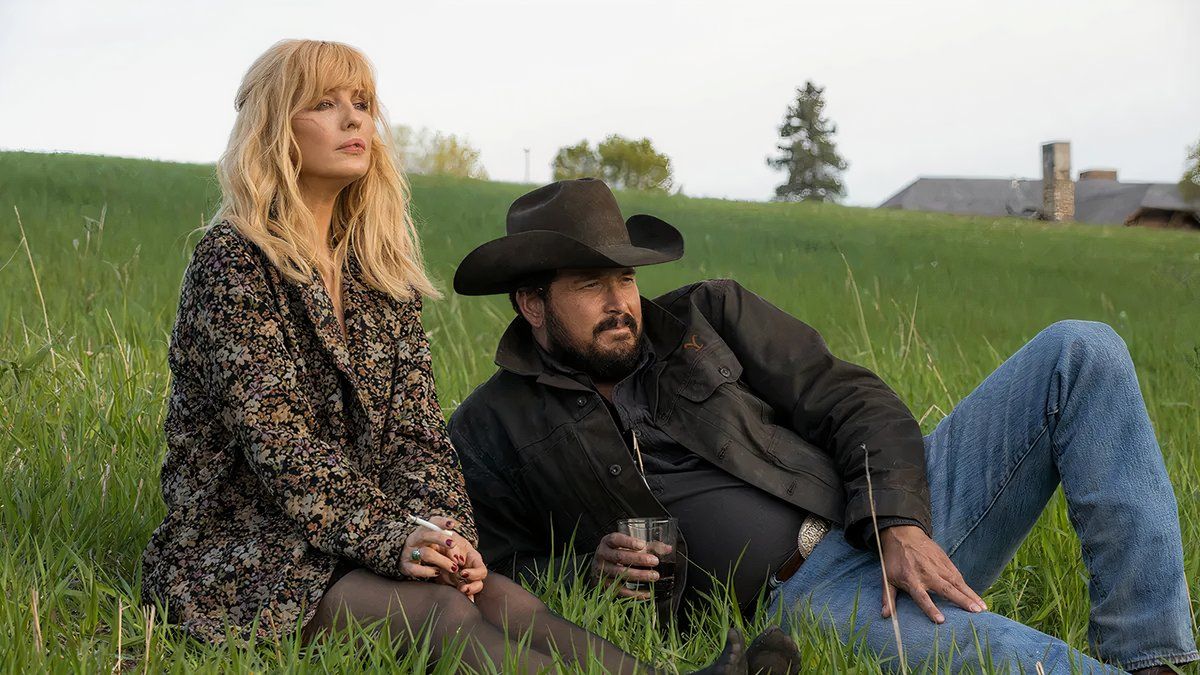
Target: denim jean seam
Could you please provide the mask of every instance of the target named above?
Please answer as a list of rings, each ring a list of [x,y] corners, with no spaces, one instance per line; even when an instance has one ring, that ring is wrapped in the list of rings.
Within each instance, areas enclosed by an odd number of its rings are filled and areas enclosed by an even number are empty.
[[[1200,659],[1200,653],[1194,650],[1189,652],[1176,652],[1151,656],[1145,656],[1141,657],[1137,660],[1129,662],[1120,662],[1120,667],[1127,670],[1134,670],[1159,665],[1166,662],[1176,665],[1183,665]]]
[[[1019,468],[1030,453],[1048,432],[1049,428],[1048,421],[1032,442],[1008,470],[1007,474],[993,495],[987,507],[974,519],[975,521],[969,530],[962,535],[959,540],[947,549],[947,556],[952,556],[967,538],[976,530],[998,501],[1003,491],[1009,484]]]

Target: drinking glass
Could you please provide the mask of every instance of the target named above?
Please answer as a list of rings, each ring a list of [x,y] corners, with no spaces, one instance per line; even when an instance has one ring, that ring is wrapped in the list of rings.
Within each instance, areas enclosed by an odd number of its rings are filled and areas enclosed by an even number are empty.
[[[635,517],[620,519],[617,524],[619,532],[647,542],[645,551],[656,556],[659,562],[654,568],[660,578],[655,582],[624,581],[625,588],[638,591],[652,591],[660,598],[670,598],[674,586],[676,566],[676,550],[678,541],[678,528],[677,519],[672,517]]]

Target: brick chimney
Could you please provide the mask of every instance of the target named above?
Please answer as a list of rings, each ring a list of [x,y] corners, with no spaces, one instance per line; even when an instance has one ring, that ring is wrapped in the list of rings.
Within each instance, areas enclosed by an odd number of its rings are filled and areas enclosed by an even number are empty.
[[[1043,198],[1042,219],[1057,222],[1074,221],[1074,184],[1071,179],[1070,162],[1070,142],[1050,142],[1042,145],[1043,183]]]
[[[1118,171],[1115,169],[1105,169],[1096,168],[1092,169],[1079,171],[1078,181],[1095,180],[1118,181]]]

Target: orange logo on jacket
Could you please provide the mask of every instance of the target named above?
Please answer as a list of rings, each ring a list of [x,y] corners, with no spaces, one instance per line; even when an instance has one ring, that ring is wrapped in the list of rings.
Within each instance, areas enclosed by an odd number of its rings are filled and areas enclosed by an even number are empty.
[[[684,349],[694,349],[698,351],[703,350],[703,345],[697,342],[697,335],[693,334],[690,341],[684,345]]]

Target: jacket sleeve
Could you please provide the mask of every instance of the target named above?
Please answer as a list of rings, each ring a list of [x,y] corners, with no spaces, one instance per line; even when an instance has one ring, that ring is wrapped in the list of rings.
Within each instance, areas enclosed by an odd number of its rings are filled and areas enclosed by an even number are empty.
[[[471,439],[468,430],[472,423],[472,416],[461,406],[450,419],[449,427],[451,440],[458,452],[474,514],[479,538],[479,549],[489,567],[511,578],[525,577],[531,581],[548,578],[573,578],[582,574],[590,564],[590,557],[577,555],[565,548],[558,556],[551,548],[551,534],[543,531],[545,515],[537,513],[529,504],[513,476],[499,467],[490,454]]]
[[[207,367],[207,379],[225,425],[230,429],[244,457],[276,506],[298,525],[311,545],[326,553],[354,559],[381,575],[400,578],[404,543],[413,526],[405,520],[405,509],[392,501],[344,455],[312,433],[309,426],[314,414],[298,384],[295,356],[289,353],[279,315],[267,293],[264,271],[246,250],[223,246],[207,255],[197,251],[182,287],[188,314],[182,317],[198,346],[197,367]]]
[[[925,467],[924,443],[919,425],[903,402],[880,378],[865,368],[834,357],[817,331],[731,280],[718,280],[700,283],[693,294],[695,303],[742,363],[745,382],[775,409],[789,418],[793,429],[805,439],[831,454],[843,480],[847,499],[843,524],[848,542],[860,547],[867,545],[871,515],[864,451],[870,460],[871,483],[877,517],[895,525],[913,521],[931,534],[931,515]]]
[[[459,459],[450,438],[437,393],[428,336],[421,320],[418,300],[411,325],[402,330],[414,331],[410,354],[395,376],[409,385],[406,393],[418,390],[425,392],[417,396],[399,395],[393,401],[391,415],[405,421],[400,425],[405,431],[396,434],[395,442],[410,447],[397,447],[384,456],[398,458],[405,483],[418,486],[405,501],[405,506],[420,513],[446,516],[456,520],[455,531],[478,548],[478,534]]]

